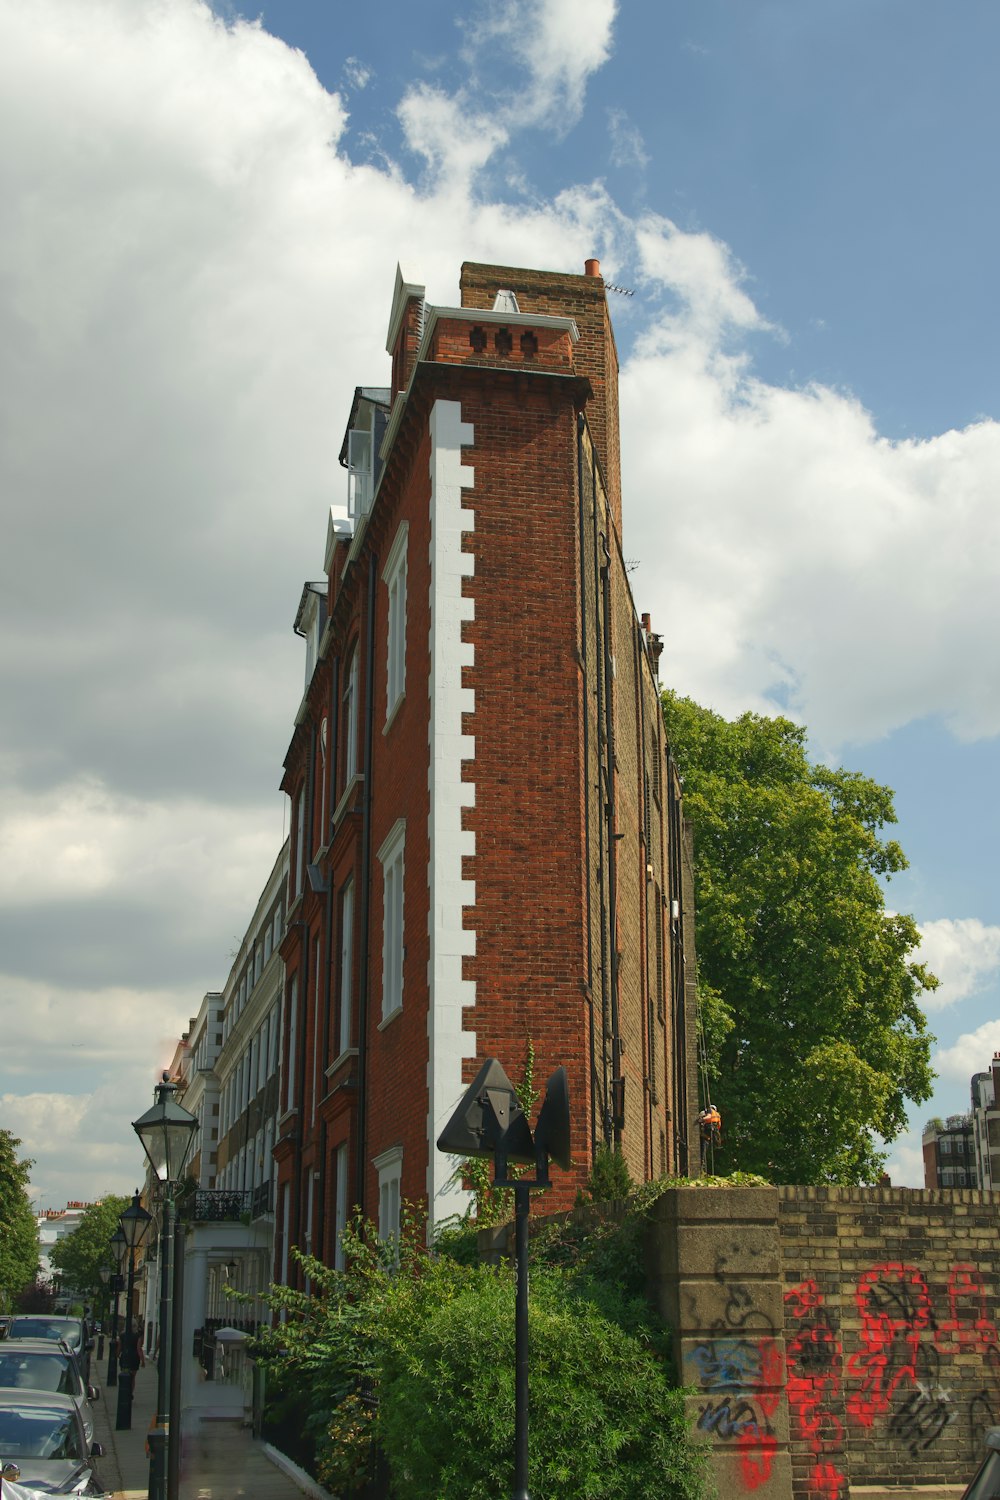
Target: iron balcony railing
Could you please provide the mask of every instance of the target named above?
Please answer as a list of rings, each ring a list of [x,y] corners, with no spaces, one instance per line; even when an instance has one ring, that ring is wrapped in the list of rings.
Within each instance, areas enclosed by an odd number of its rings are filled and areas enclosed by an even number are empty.
[[[251,1192],[242,1190],[214,1189],[200,1189],[189,1196],[180,1207],[180,1213],[184,1218],[196,1222],[238,1221],[251,1213]]]
[[[251,1197],[251,1218],[257,1219],[273,1211],[273,1183],[271,1179],[263,1182],[253,1189]]]

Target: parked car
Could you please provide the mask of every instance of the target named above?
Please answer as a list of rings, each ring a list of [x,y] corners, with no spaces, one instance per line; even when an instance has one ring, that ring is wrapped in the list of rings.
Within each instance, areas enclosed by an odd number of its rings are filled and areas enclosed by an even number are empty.
[[[979,1469],[962,1496],[962,1500],[1000,1500],[1000,1427],[995,1427],[988,1430],[985,1436],[986,1454]]]
[[[9,1338],[62,1339],[76,1357],[85,1379],[89,1378],[90,1351],[94,1341],[86,1337],[83,1319],[65,1316],[33,1314],[14,1316],[8,1334]]]
[[[80,1412],[88,1445],[94,1441],[94,1418],[90,1403],[100,1395],[96,1388],[85,1383],[75,1356],[61,1340],[10,1338],[0,1348],[0,1387],[37,1390],[71,1396]]]
[[[104,1456],[100,1444],[87,1444],[79,1411],[72,1398],[61,1394],[16,1389],[0,1388],[0,1470],[4,1481],[46,1494],[94,1496],[104,1493],[93,1468],[93,1459]]]

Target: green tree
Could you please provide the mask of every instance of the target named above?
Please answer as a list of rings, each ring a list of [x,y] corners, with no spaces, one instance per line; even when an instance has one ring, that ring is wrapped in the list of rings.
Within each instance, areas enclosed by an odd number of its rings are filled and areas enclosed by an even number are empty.
[[[698,965],[714,1101],[723,1113],[723,1165],[760,1172],[775,1181],[857,1183],[875,1181],[885,1159],[876,1137],[891,1141],[906,1124],[906,1101],[924,1102],[931,1094],[930,1043],[918,997],[939,981],[912,957],[920,936],[913,918],[886,910],[882,882],[907,866],[898,842],[879,837],[885,825],[896,822],[891,791],[860,774],[811,764],[805,749],[806,731],[788,720],[748,713],[731,722],[669,691],[662,696],[666,730],[683,777],[685,809],[694,826]]]
[[[39,1265],[39,1246],[36,1220],[27,1189],[32,1162],[17,1155],[21,1142],[8,1131],[0,1128],[0,1309],[8,1310],[15,1296],[34,1280]]]
[[[109,1194],[86,1209],[76,1229],[56,1241],[50,1253],[50,1261],[66,1286],[76,1291],[86,1300],[97,1300],[103,1295],[103,1287],[99,1274],[100,1266],[112,1263],[109,1242],[118,1227],[119,1217],[132,1200],[123,1196]]]

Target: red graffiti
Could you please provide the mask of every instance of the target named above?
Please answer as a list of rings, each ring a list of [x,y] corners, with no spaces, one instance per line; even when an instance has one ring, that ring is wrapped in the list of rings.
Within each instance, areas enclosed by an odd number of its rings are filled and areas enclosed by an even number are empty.
[[[774,1455],[777,1450],[777,1439],[773,1434],[748,1432],[737,1439],[737,1447],[740,1453],[740,1464],[743,1481],[748,1490],[755,1490],[770,1478]]]
[[[821,1500],[840,1500],[847,1491],[846,1477],[826,1455],[843,1451],[843,1426],[828,1404],[841,1394],[842,1354],[840,1341],[831,1325],[816,1282],[809,1279],[784,1296],[789,1312],[798,1329],[788,1341],[786,1359],[786,1387],[792,1424],[792,1436],[805,1443],[816,1460],[808,1479],[809,1493]]]
[[[812,1471],[807,1481],[809,1494],[816,1497],[816,1500],[842,1500],[849,1492],[846,1487],[847,1483],[845,1476],[831,1463],[818,1464]]]
[[[915,1383],[917,1376],[917,1357],[921,1333],[932,1321],[932,1305],[924,1278],[918,1267],[893,1262],[878,1265],[863,1274],[858,1283],[855,1300],[862,1319],[862,1350],[852,1355],[848,1363],[848,1374],[859,1381],[859,1388],[850,1394],[847,1401],[848,1414],[863,1426],[872,1427],[875,1417],[887,1413],[894,1392],[903,1380]]]
[[[760,1357],[760,1373],[757,1400],[762,1413],[767,1417],[772,1416],[776,1410],[780,1400],[784,1373],[784,1366],[780,1350],[774,1338],[766,1337],[760,1339],[758,1346]]]
[[[979,1269],[967,1263],[958,1263],[952,1267],[948,1283],[949,1319],[939,1325],[935,1332],[935,1342],[940,1352],[957,1353],[970,1350],[981,1353],[997,1349],[998,1335],[994,1323],[986,1317],[986,1292]]]

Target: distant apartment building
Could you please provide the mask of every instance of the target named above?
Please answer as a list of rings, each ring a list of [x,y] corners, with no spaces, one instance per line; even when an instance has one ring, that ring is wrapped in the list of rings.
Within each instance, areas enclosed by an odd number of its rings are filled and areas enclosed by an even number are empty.
[[[1000,1109],[997,1104],[1000,1099],[1000,1053],[995,1051],[989,1071],[977,1072],[971,1079],[971,1095],[974,1150],[977,1184],[987,1190],[1000,1190]]]
[[[925,1188],[953,1188],[976,1187],[977,1179],[972,1117],[968,1115],[952,1115],[943,1120],[931,1120],[925,1128],[922,1137]]]
[[[233,961],[223,992],[209,992],[177,1045],[168,1072],[177,1087],[176,1098],[199,1122],[177,1211],[185,1226],[182,1408],[193,1417],[245,1416],[248,1397],[241,1338],[271,1316],[262,1299],[274,1276],[273,1152],[276,1130],[284,972],[279,950],[285,917],[288,876],[288,843],[280,850]],[[150,1236],[144,1291],[147,1349],[154,1350],[158,1339],[159,1287],[158,1238]],[[147,1182],[148,1205],[156,1210],[156,1194]],[[242,1294],[243,1300],[232,1299],[226,1288]]]
[[[569,1207],[602,1142],[621,1148],[637,1181],[698,1166],[691,861],[677,772],[664,737],[657,672],[662,642],[634,606],[622,540],[616,351],[604,286],[594,261],[582,276],[466,263],[459,307],[434,307],[398,274],[388,327],[389,383],[357,387],[341,455],[348,472],[348,515],[330,511],[322,576],[303,587],[294,622],[305,643],[305,683],[281,782],[291,804],[277,1161],[277,1276],[288,1278],[293,1245],[334,1263],[344,1222],[354,1204],[392,1234],[403,1198],[426,1208],[432,1225],[467,1208],[470,1196],[454,1161],[434,1149],[438,1134],[485,1056],[496,1056],[518,1081],[533,1049],[536,1088],[559,1063],[569,1071],[573,1170],[556,1174],[546,1208]],[[244,1142],[233,1139],[224,1097],[218,1180],[226,1185]]]
[[[55,1273],[50,1258],[51,1250],[58,1240],[75,1231],[80,1225],[87,1209],[93,1205],[83,1200],[70,1200],[64,1208],[39,1210],[35,1215],[39,1245],[39,1278],[49,1282]]]

